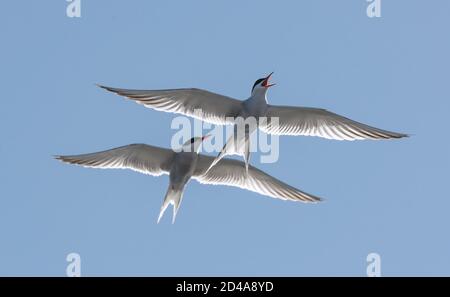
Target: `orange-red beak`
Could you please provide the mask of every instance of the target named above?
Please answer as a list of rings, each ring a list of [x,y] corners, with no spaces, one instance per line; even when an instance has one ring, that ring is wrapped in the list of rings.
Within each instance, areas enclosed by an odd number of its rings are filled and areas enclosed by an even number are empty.
[[[202,136],[202,141],[203,141],[211,136],[209,133],[208,135]]]
[[[265,79],[262,84],[262,86],[268,88],[275,85],[275,83],[271,84],[269,82],[270,77],[272,76],[273,72],[269,74]]]

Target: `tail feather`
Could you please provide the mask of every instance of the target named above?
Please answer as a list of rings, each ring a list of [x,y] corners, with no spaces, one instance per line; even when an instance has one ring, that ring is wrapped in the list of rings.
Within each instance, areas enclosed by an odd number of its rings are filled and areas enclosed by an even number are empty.
[[[229,155],[241,155],[242,145],[242,141],[236,140],[233,134],[227,141],[220,152],[211,164],[206,172],[207,172],[214,166],[223,158]]]
[[[174,202],[173,207],[173,211],[172,224],[176,223],[175,222],[176,216],[178,211],[181,204],[182,197],[182,193],[180,190],[179,194],[178,199],[175,199]]]
[[[245,161],[246,174],[248,175],[248,170],[250,158],[250,140],[248,136],[246,136],[245,141],[244,162]]]
[[[214,166],[225,156],[226,156],[224,149],[222,149],[222,150],[216,157],[208,168],[206,172],[206,173]]]
[[[173,210],[172,225],[175,221],[176,215],[180,206],[182,200],[183,194],[183,189],[176,189],[169,185],[169,187],[165,197],[162,205],[160,211],[158,218],[157,223],[159,223],[164,213],[170,204],[174,205],[173,206]]]

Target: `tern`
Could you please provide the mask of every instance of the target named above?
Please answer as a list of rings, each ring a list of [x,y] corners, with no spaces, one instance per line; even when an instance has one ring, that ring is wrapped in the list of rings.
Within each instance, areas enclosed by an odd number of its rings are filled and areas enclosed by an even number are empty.
[[[333,140],[393,139],[407,137],[407,134],[393,132],[373,127],[320,108],[285,106],[281,106],[268,104],[267,95],[268,89],[276,84],[268,83],[273,73],[259,79],[253,84],[250,97],[243,101],[201,89],[193,88],[150,90],[123,89],[97,85],[109,91],[128,98],[147,107],[160,111],[176,113],[196,118],[214,124],[224,125],[229,124],[237,126],[236,119],[254,117],[259,128],[266,133],[276,135],[293,135],[316,136]],[[230,138],[211,165],[212,166],[225,156],[234,154],[243,155],[247,169],[250,155],[249,144],[249,136],[255,129],[245,127],[245,132],[242,139]],[[260,118],[270,119],[277,118],[279,122],[269,121],[259,122]]]
[[[169,149],[143,144],[133,144],[99,152],[77,155],[55,156],[55,158],[64,162],[94,168],[115,168],[130,169],[142,173],[157,176],[169,174],[169,186],[161,207],[157,222],[159,222],[168,206],[173,205],[172,224],[174,222],[181,203],[185,186],[193,178],[202,184],[225,185],[237,187],[279,199],[315,203],[323,199],[299,190],[279,180],[252,166],[246,171],[245,164],[241,161],[223,158],[216,166],[208,170],[215,157],[198,154],[201,144],[208,136],[202,137],[193,137],[182,145],[178,152]]]

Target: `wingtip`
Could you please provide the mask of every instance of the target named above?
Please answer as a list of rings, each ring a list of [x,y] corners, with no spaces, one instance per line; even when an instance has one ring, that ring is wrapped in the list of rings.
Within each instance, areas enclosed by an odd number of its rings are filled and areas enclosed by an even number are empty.
[[[117,93],[115,88],[110,87],[100,84],[96,83],[95,85],[100,88],[113,93]]]
[[[54,159],[63,163],[74,164],[78,165],[82,165],[82,164],[77,162],[77,161],[73,159],[69,156],[59,155],[54,155],[53,157]]]
[[[398,139],[404,138],[408,138],[412,135],[408,133],[409,134],[405,133],[396,133],[392,135],[391,138]]]
[[[126,96],[126,95],[121,93],[122,90],[117,88],[111,87],[105,85],[99,84],[94,84],[98,87],[107,91],[118,95],[123,96],[130,98],[132,97]]]
[[[108,87],[105,86],[101,84],[97,83],[95,83],[95,87],[96,86],[103,89],[108,90]]]
[[[314,195],[308,194],[308,200],[304,202],[315,204],[323,202],[327,200],[327,199],[320,197]]]
[[[404,133],[393,133],[392,138],[400,139],[403,138],[408,138],[412,136],[414,134]]]
[[[314,202],[317,203],[322,203],[328,200],[325,198],[319,197],[315,197],[314,196],[315,200]]]

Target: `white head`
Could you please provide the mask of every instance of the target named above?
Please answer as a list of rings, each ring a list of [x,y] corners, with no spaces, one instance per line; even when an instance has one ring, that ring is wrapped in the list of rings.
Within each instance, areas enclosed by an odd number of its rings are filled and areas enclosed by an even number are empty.
[[[267,77],[258,79],[254,84],[252,90],[252,96],[258,96],[265,95],[269,87],[276,85],[274,84],[270,84],[269,81],[270,78],[273,73],[272,71]]]
[[[206,136],[198,137],[194,137],[184,143],[182,147],[182,151],[185,152],[193,152],[198,153],[199,150],[203,141],[209,137],[211,136],[209,135],[204,135]]]

